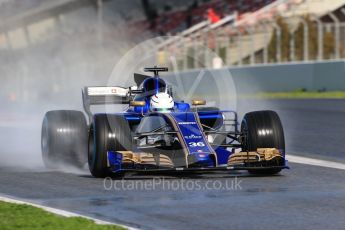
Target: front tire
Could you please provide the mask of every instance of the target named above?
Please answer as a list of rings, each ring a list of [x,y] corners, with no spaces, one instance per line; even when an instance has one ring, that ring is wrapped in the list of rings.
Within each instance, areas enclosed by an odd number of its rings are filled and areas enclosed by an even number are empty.
[[[90,129],[89,136],[89,152],[88,163],[91,174],[95,177],[99,178],[103,178],[109,176],[115,176],[110,172],[107,160],[107,151],[132,151],[132,144],[131,131],[129,125],[127,121],[123,116],[119,115],[96,114],[94,117],[93,124]],[[124,174],[119,174],[116,176],[123,175]]]
[[[284,133],[282,125],[279,117],[277,113],[273,111],[256,111],[245,114],[241,124],[241,131],[244,135],[243,146],[242,151],[257,151],[258,148],[275,148],[280,150],[285,153],[285,146]],[[279,173],[282,169],[258,169],[256,170],[247,170],[252,174],[258,174],[271,175]],[[279,162],[280,165],[284,162]]]
[[[87,163],[87,125],[85,117],[83,113],[79,111],[67,110],[58,110],[54,111],[50,111],[45,114],[42,126],[41,139],[41,146],[43,162],[47,168],[54,169],[64,166],[72,166],[81,168]]]

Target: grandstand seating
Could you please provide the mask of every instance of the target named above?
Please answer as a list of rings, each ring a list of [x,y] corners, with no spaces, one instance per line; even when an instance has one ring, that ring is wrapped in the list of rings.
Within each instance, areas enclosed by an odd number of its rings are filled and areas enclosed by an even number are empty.
[[[343,0],[333,0],[329,1],[321,0],[303,0],[305,1],[298,0],[302,3],[297,5],[296,6],[293,10],[294,11],[286,11],[281,14],[285,17],[289,17],[294,15],[292,14],[302,15],[307,14],[311,12],[316,15],[320,16],[324,14],[332,11],[344,5],[345,1]]]
[[[206,16],[207,10],[211,8],[221,17],[237,12],[239,15],[255,11],[270,3],[274,2],[276,0],[240,0],[242,1],[234,0],[215,0],[202,4],[201,4],[196,8],[189,10],[180,10],[171,12],[167,12],[163,13],[156,18],[153,24],[155,26],[151,30],[157,34],[175,34],[188,28],[187,24],[186,26],[187,17],[191,17],[190,24],[189,26],[192,26],[205,20]],[[150,28],[150,23],[146,21],[140,21],[135,23],[135,28],[140,28],[144,30]]]
[[[320,0],[251,0],[233,1],[235,0],[220,1],[220,0],[204,4],[192,12],[206,12],[211,6],[219,15],[228,15],[232,12],[236,11],[238,16],[236,22],[226,26],[217,27],[209,26],[190,35],[194,43],[202,43],[205,45],[205,30],[207,37],[206,44],[210,49],[215,50],[220,46],[227,49],[227,54],[224,61],[228,64],[239,64],[245,60],[246,64],[250,59],[254,60],[258,57],[255,55],[259,52],[262,57],[263,53],[267,52],[269,42],[275,27],[273,22],[276,16],[280,15],[288,20],[291,25],[299,22],[302,16],[309,14],[313,17],[319,17],[322,21],[334,23],[335,17],[339,19],[341,22],[345,22],[345,12],[342,8],[345,4],[345,0],[334,0],[330,1]],[[178,31],[172,27],[166,27],[167,31],[173,34]],[[175,22],[175,25],[180,25],[183,21],[184,14],[182,12],[181,21]],[[199,15],[199,19],[204,21],[206,19]],[[330,17],[326,16],[331,12],[334,12]],[[216,44],[218,39],[223,44]],[[290,28],[296,28],[296,24]],[[199,37],[201,41],[196,41]],[[194,23],[199,22],[195,19]],[[252,27],[256,29],[251,31]],[[164,18],[164,15],[159,16]],[[197,13],[192,15],[198,15]]]
[[[330,1],[318,0],[276,0],[276,4],[272,4],[257,11],[247,15],[236,22],[238,29],[244,28],[248,25],[252,25],[259,22],[261,20],[265,20],[272,21],[276,15],[280,15],[285,18],[300,17],[304,15],[311,14],[318,17],[321,17],[330,13],[345,5],[345,0],[334,0]],[[243,57],[248,58],[254,52],[262,51],[266,47],[267,49],[268,43],[267,37],[272,37],[273,27],[265,31],[257,30],[256,34],[250,35],[244,33],[241,38],[241,42],[229,47],[228,51],[230,54],[228,57],[227,63],[239,63]],[[255,47],[252,47],[252,40],[255,40]],[[237,46],[240,44],[242,48]]]

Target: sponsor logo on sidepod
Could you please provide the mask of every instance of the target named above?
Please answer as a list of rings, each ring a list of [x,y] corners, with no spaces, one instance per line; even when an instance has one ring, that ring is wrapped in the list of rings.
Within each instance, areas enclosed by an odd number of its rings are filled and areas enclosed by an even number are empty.
[[[200,139],[203,137],[200,135],[196,135],[192,134],[188,136],[184,136],[184,137],[186,140],[193,139]]]
[[[196,122],[178,122],[179,125],[192,125],[196,124]]]

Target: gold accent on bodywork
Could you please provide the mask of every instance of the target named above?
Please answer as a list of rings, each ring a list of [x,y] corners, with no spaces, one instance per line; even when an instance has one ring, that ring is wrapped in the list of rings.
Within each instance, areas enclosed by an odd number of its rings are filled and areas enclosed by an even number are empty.
[[[256,152],[253,151],[249,152],[241,152],[235,153],[231,155],[230,156],[228,160],[228,165],[234,165],[243,163],[248,162],[252,162],[269,161],[275,158],[281,158],[283,157],[279,150],[275,148],[258,148]]]
[[[192,105],[196,106],[199,105],[205,105],[206,104],[206,100],[200,99],[196,100],[192,100]]]
[[[146,102],[144,101],[130,101],[130,106],[138,107],[139,106],[145,106],[146,104]]]
[[[122,154],[122,163],[127,164],[132,164],[130,163],[145,165],[153,165],[167,167],[173,167],[173,163],[171,159],[167,156],[163,154],[155,154],[143,152],[138,152],[138,153],[130,151],[120,151],[118,152]]]

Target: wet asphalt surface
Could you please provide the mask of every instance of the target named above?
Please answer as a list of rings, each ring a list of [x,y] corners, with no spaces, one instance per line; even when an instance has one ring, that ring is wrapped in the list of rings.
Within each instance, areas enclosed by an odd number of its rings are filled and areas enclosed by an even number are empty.
[[[345,229],[345,182],[344,171],[335,169],[291,163],[291,170],[284,170],[279,176],[263,177],[250,176],[246,172],[168,175],[127,175],[125,180],[105,180],[92,178],[87,171],[75,172],[67,172],[47,171],[42,168],[33,169],[11,166],[0,162],[0,193],[6,195],[53,207],[71,211],[109,221],[144,229],[326,229]],[[345,163],[345,101],[341,100],[274,100],[263,103],[246,101],[238,104],[240,115],[249,110],[270,109],[277,110],[282,120],[286,135],[287,152],[297,155],[341,162]]]

